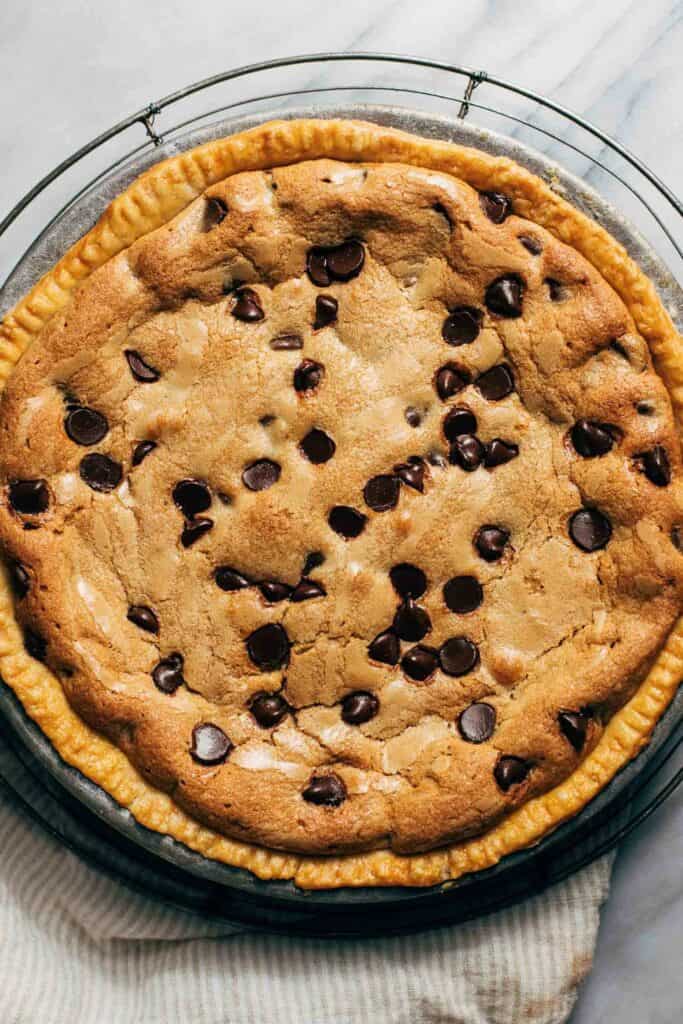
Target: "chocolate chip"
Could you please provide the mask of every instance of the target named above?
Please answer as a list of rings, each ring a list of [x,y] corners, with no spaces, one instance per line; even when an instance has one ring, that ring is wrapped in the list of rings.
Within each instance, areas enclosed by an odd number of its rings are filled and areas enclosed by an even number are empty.
[[[489,401],[499,401],[506,397],[515,390],[514,377],[511,368],[504,362],[493,367],[478,377],[476,385],[483,397]]]
[[[451,409],[443,420],[443,431],[445,436],[448,441],[453,442],[459,437],[465,435],[475,435],[477,427],[477,421],[476,417],[468,408],[457,406]]]
[[[229,738],[221,728],[212,723],[201,723],[193,728],[190,752],[193,759],[200,764],[211,766],[225,762],[234,745]]]
[[[153,441],[142,441],[135,446],[132,457],[132,466],[137,466],[157,447],[157,443]]]
[[[205,534],[213,528],[214,524],[213,520],[207,517],[195,517],[194,519],[186,521],[181,536],[181,544],[186,548],[191,546]]]
[[[156,382],[161,376],[160,372],[146,362],[138,352],[134,350],[126,350],[124,354],[126,358],[133,377],[139,382],[148,383]]]
[[[442,325],[442,338],[451,345],[456,346],[472,343],[479,334],[483,317],[481,310],[470,306],[458,306],[451,310]]]
[[[338,303],[336,299],[330,296],[324,295],[319,295],[316,299],[316,314],[313,326],[316,331],[335,322],[337,318],[338,310]]]
[[[308,785],[303,791],[302,796],[308,802],[316,805],[336,807],[342,804],[347,799],[347,791],[344,783],[340,777],[331,773],[323,775],[313,775],[310,779]]]
[[[220,566],[214,572],[214,578],[218,587],[224,591],[231,592],[246,588],[250,586],[250,581],[236,570],[228,566]]]
[[[11,506],[16,512],[26,515],[36,515],[45,512],[49,505],[50,498],[47,483],[44,479],[27,479],[11,481],[8,487],[8,499]]]
[[[259,424],[265,427],[270,426],[276,420],[276,416],[269,414],[267,414],[259,418]]]
[[[490,312],[504,318],[519,318],[522,314],[522,303],[524,286],[521,278],[516,274],[501,276],[489,284],[485,293],[485,303]]]
[[[158,662],[152,672],[152,678],[155,685],[161,692],[168,694],[174,693],[180,686],[185,684],[183,673],[184,658],[179,652],[174,652]]]
[[[499,786],[503,791],[507,791],[514,785],[521,783],[526,779],[531,767],[525,760],[514,756],[502,756],[498,761],[494,770],[494,777]]]
[[[586,739],[589,721],[589,716],[584,712],[567,711],[558,713],[558,722],[561,733],[563,734],[577,753],[582,750]]]
[[[416,681],[424,681],[434,673],[438,666],[437,652],[427,646],[417,645],[406,652],[401,660],[401,668],[405,675]]]
[[[324,564],[325,558],[321,551],[314,551],[308,553],[305,558],[302,570],[302,576],[307,576],[310,572]]]
[[[191,519],[197,514],[207,510],[211,504],[211,495],[207,484],[201,480],[187,477],[176,484],[172,493],[173,501],[187,519]]]
[[[517,445],[513,443],[504,441],[500,438],[496,438],[486,444],[484,458],[484,467],[491,469],[508,462],[517,457],[519,453],[519,449]]]
[[[109,430],[108,422],[105,416],[95,410],[88,407],[77,407],[69,411],[64,421],[65,430],[70,439],[81,446],[90,446],[96,444],[103,439]]]
[[[312,283],[319,287],[325,287],[329,285],[332,279],[327,266],[327,249],[323,247],[311,247],[307,254],[306,270]]]
[[[269,344],[271,348],[276,351],[281,350],[286,351],[299,349],[303,348],[303,340],[300,335],[292,334],[284,334],[271,339]]]
[[[433,450],[429,452],[427,457],[430,464],[436,468],[445,469],[448,467],[448,461],[440,451]]]
[[[543,250],[543,245],[541,241],[533,236],[525,235],[519,235],[518,238],[522,245],[533,255],[539,255]]]
[[[368,653],[370,658],[383,664],[394,665],[398,663],[400,655],[400,644],[397,635],[391,630],[386,630],[377,635],[368,647]]]
[[[410,406],[405,409],[404,414],[407,424],[415,429],[422,423],[422,415],[419,410],[412,406]]]
[[[448,608],[453,612],[460,614],[467,614],[479,607],[483,599],[483,590],[478,580],[470,574],[452,577],[444,586],[443,590],[444,600]]]
[[[281,472],[281,468],[279,464],[269,459],[261,459],[250,463],[244,470],[242,474],[242,481],[247,488],[253,491],[261,491],[269,488],[275,484],[279,479]]]
[[[204,221],[203,225],[205,232],[221,223],[227,214],[228,210],[226,203],[220,198],[215,196],[207,197],[204,212]]]
[[[479,195],[480,206],[490,221],[496,224],[501,224],[512,212],[512,204],[510,199],[502,193],[491,191],[483,191]]]
[[[383,512],[394,508],[399,500],[400,484],[398,477],[394,475],[382,474],[369,479],[363,490],[364,499],[367,505],[376,512]]]
[[[319,582],[305,578],[304,577],[297,585],[291,595],[290,601],[298,603],[319,597],[326,596],[326,592],[323,586]]]
[[[362,244],[355,240],[349,240],[329,250],[327,256],[327,268],[333,278],[340,281],[347,281],[358,275],[363,267],[365,256]]]
[[[469,377],[461,370],[450,364],[446,364],[438,370],[435,380],[435,388],[440,399],[444,401],[465,388],[469,382]]]
[[[422,493],[424,492],[424,478],[425,468],[423,460],[397,464],[393,467],[396,474],[402,483]]]
[[[19,599],[24,598],[29,591],[31,582],[30,574],[23,565],[17,561],[11,561],[8,565],[10,584],[14,594]]]
[[[43,636],[36,631],[30,628],[24,628],[24,648],[29,655],[36,660],[42,662],[46,661],[47,651],[47,644]]]
[[[360,725],[375,717],[379,709],[379,701],[375,695],[365,691],[356,691],[347,695],[342,702],[341,718],[349,725]]]
[[[672,527],[670,535],[672,543],[678,550],[683,552],[683,527],[679,525]]]
[[[484,742],[490,738],[494,731],[496,722],[496,711],[491,705],[482,702],[472,704],[461,713],[458,720],[458,727],[460,734],[465,741],[477,744]]]
[[[439,661],[442,671],[448,675],[457,677],[467,674],[476,666],[479,660],[478,648],[474,642],[465,636],[457,636],[451,638],[444,643],[439,650]]]
[[[308,460],[314,464],[321,464],[326,462],[333,457],[336,449],[335,443],[323,430],[313,428],[302,440],[299,446],[302,453]]]
[[[262,692],[254,696],[250,701],[249,708],[257,723],[264,728],[271,728],[280,723],[290,710],[288,703],[280,694]]]
[[[569,534],[574,543],[583,551],[592,552],[605,547],[611,537],[612,529],[609,519],[597,509],[592,507],[580,509],[573,513],[569,521]]]
[[[634,461],[639,471],[643,472],[649,481],[658,487],[665,487],[670,483],[671,475],[670,465],[667,453],[664,447],[659,444],[652,449],[635,456]]]
[[[353,508],[348,506],[334,506],[330,512],[328,518],[328,522],[331,528],[337,533],[347,539],[352,539],[360,535],[363,531],[366,525],[367,517]]]
[[[493,562],[499,560],[503,555],[505,547],[509,540],[509,532],[497,526],[488,524],[479,528],[474,539],[474,544],[480,556],[487,562]]]
[[[245,322],[256,322],[264,319],[264,312],[260,303],[260,299],[258,293],[250,288],[241,288],[236,294],[236,300],[231,311],[233,317]]]
[[[400,563],[392,567],[389,574],[393,587],[401,598],[409,597],[416,599],[423,595],[427,588],[427,579],[425,573],[418,567],[409,563]]]
[[[281,668],[288,663],[290,645],[288,636],[283,626],[276,623],[269,623],[257,629],[250,634],[246,641],[248,654],[252,662],[263,671]]]
[[[324,369],[322,365],[310,359],[304,359],[295,370],[293,379],[294,387],[297,392],[305,392],[315,390],[321,382],[324,373]]]
[[[485,453],[484,447],[477,437],[471,434],[464,434],[455,438],[450,449],[449,458],[451,463],[458,466],[467,472],[471,472],[477,469],[481,463]]]
[[[549,290],[549,296],[551,300],[556,302],[565,300],[567,296],[567,289],[562,283],[552,278],[546,278],[545,283]]]
[[[636,405],[636,410],[639,415],[650,416],[654,414],[655,410],[653,404],[647,401],[639,401]]]
[[[231,506],[233,502],[233,498],[228,494],[222,491],[218,491],[217,496],[220,502],[225,506]]]
[[[113,490],[120,484],[123,474],[121,465],[102,453],[92,453],[82,459],[79,466],[79,472],[82,480],[95,491],[102,492],[108,492]]]
[[[127,615],[128,620],[142,629],[150,633],[158,634],[159,630],[159,621],[154,611],[147,606],[141,605],[133,605],[129,607]]]
[[[402,640],[413,642],[421,640],[431,629],[431,621],[425,609],[417,605],[412,598],[408,597],[404,600],[395,613],[393,624],[393,628]]]
[[[279,581],[269,580],[265,580],[258,584],[259,589],[265,600],[269,603],[277,603],[288,598],[292,592],[292,587]]]
[[[583,458],[591,458],[604,455],[610,451],[615,443],[614,428],[607,424],[585,419],[579,419],[573,426],[570,433],[572,445]]]

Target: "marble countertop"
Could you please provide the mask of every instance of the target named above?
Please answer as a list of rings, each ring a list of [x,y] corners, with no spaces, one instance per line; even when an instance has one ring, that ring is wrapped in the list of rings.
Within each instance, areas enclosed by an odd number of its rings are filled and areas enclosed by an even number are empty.
[[[466,3],[349,0],[324,6],[310,0],[263,4],[257,15],[250,5],[208,0],[199,6],[184,0],[121,0],[116,4],[62,0],[57,4],[6,0],[0,8],[3,84],[0,94],[0,123],[4,125],[2,216],[34,182],[68,154],[121,117],[180,86],[234,66],[287,54],[329,50],[374,50],[412,53],[482,69],[548,96],[589,118],[644,159],[671,186],[677,188],[683,173],[683,17],[680,3],[673,0],[595,2],[591,0],[526,0],[472,0]],[[679,969],[683,905],[683,792],[679,792],[621,849],[615,867],[611,894],[603,915],[593,971],[579,997],[571,1024],[669,1024],[683,1017],[683,983]],[[10,269],[9,255],[0,252],[0,278]]]

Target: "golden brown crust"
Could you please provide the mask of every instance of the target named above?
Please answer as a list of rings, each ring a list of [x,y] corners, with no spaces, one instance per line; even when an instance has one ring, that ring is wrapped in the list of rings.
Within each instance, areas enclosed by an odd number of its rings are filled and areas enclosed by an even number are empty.
[[[608,234],[567,205],[539,180],[507,160],[373,126],[339,122],[292,122],[264,126],[232,139],[222,140],[153,168],[112,204],[99,223],[5,320],[0,330],[0,373],[6,378],[25,347],[38,336],[55,312],[65,307],[75,286],[115,254],[175,216],[206,188],[239,171],[293,163],[320,156],[368,162],[400,161],[451,173],[479,188],[506,192],[513,200],[516,213],[540,225],[584,255],[624,301],[640,334],[646,339],[677,413],[680,405],[681,372],[677,336],[650,283]],[[200,826],[135,771],[125,754],[87,727],[68,706],[57,678],[24,654],[6,587],[2,595],[2,642],[0,670],[60,753],[129,807],[140,822],[170,834],[207,855],[251,869],[262,877],[294,877],[298,883],[309,887],[354,884],[431,884],[493,863],[505,853],[532,842],[584,805],[642,745],[674,692],[680,672],[680,638],[676,627],[633,699],[612,718],[593,750],[562,784],[529,801],[480,838],[423,855],[402,856],[386,851],[323,858],[290,856],[230,840]],[[654,618],[661,626],[673,619],[671,602]],[[339,837],[331,836],[331,845],[339,847]],[[420,844],[407,840],[407,849]],[[663,510],[664,521],[673,513]]]

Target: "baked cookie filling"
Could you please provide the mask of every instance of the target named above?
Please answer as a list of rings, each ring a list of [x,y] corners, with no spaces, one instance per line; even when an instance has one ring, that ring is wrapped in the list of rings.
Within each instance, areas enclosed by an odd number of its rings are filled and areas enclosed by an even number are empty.
[[[594,794],[553,810],[553,794],[578,792],[584,771],[601,787],[645,740],[675,688],[672,642],[683,594],[681,455],[675,417],[676,335],[654,293],[613,240],[511,162],[381,128],[340,122],[291,122],[216,143],[154,169],[116,203],[72,257],[81,270],[61,264],[2,325],[6,380],[0,403],[0,536],[13,595],[3,626],[2,673],[61,753],[130,807],[141,821],[222,859],[304,884],[430,883],[488,863],[550,829]],[[652,703],[639,736],[621,737],[615,757],[600,758],[632,703],[645,694]],[[569,230],[553,230],[554,205],[589,238],[581,253]],[[622,260],[641,289],[634,304],[615,276]],[[178,196],[178,167],[196,194]],[[206,175],[198,184],[186,170],[191,162]],[[662,691],[661,656],[673,672]],[[220,166],[226,152],[248,166]],[[517,825],[538,810],[536,830]],[[147,205],[131,198],[146,183]]]

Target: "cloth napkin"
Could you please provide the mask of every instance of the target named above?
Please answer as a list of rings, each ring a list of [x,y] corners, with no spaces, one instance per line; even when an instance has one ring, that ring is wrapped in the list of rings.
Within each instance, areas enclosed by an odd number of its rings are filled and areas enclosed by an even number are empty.
[[[566,881],[516,907],[470,923],[416,935],[382,939],[332,941],[250,933],[163,906],[88,867],[19,812],[13,802],[0,794],[0,1021],[4,1024],[560,1024],[569,1018],[579,986],[591,967],[601,905],[608,894],[612,855],[600,859]],[[19,787],[34,807],[49,800],[0,740],[0,773]]]

